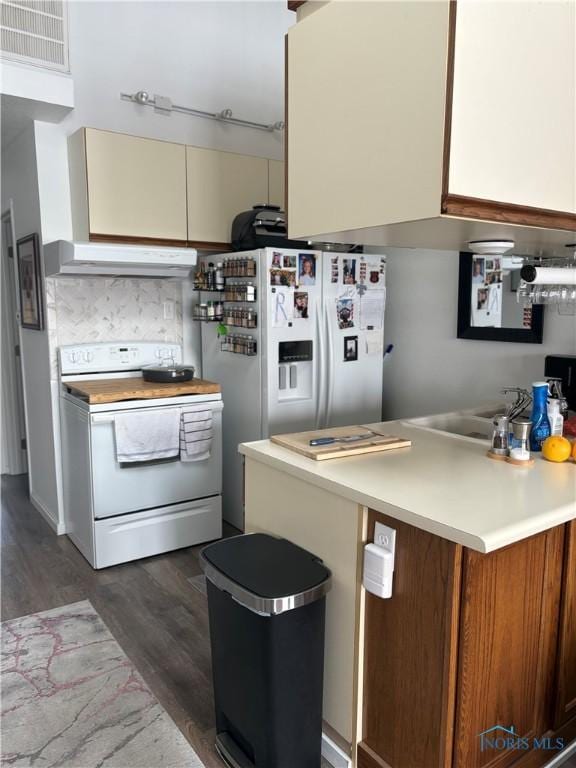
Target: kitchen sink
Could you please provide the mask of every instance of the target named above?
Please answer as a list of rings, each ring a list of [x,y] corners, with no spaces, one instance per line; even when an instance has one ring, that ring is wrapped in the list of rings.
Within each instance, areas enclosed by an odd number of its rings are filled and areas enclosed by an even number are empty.
[[[491,418],[456,412],[415,418],[402,421],[408,426],[415,427],[429,431],[441,433],[461,439],[476,441],[490,441],[492,434],[492,423]]]
[[[479,418],[492,420],[494,416],[499,415],[504,415],[506,411],[506,405],[496,405],[492,407],[488,406],[472,411],[468,411],[469,414]]]

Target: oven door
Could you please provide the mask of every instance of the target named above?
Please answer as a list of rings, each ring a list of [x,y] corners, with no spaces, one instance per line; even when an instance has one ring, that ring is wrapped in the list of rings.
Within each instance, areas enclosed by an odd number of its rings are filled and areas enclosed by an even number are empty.
[[[92,472],[92,489],[94,517],[99,519],[212,496],[221,494],[222,480],[222,437],[221,422],[222,400],[204,402],[198,405],[172,406],[187,411],[212,410],[213,422],[213,437],[210,458],[194,462],[170,461],[127,464],[119,464],[116,458],[114,416],[118,411],[102,412],[90,415],[90,441]],[[122,413],[142,410],[125,408]],[[169,410],[170,406],[158,406],[163,410]]]

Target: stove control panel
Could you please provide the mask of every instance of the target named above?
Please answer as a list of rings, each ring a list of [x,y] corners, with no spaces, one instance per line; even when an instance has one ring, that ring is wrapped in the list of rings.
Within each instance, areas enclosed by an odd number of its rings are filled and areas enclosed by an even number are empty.
[[[102,343],[61,346],[58,351],[60,372],[62,375],[129,371],[138,371],[142,366],[174,363],[178,364],[182,362],[182,350],[181,345],[161,342],[120,342],[118,343]]]

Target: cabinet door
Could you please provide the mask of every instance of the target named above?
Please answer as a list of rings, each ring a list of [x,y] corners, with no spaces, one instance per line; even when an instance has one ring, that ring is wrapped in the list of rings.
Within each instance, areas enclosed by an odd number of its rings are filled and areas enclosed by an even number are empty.
[[[186,215],[186,180],[185,147],[181,145],[105,131],[85,129],[89,224],[90,234],[136,238],[149,238],[185,241],[187,236]]]
[[[188,230],[188,240],[195,242],[207,242],[225,245],[230,243],[232,222],[237,214],[259,204],[265,204],[268,198],[268,159],[188,146],[186,150],[187,158]]]
[[[269,160],[268,163],[268,204],[277,205],[283,210],[285,209],[285,163],[281,161]]]
[[[554,701],[554,674],[565,527],[561,526],[493,553],[485,554],[466,550],[464,557],[454,749],[454,768],[505,767],[518,760],[518,750],[492,748],[490,739],[510,737],[503,728],[514,729],[514,738],[539,738],[552,727],[551,717]]]
[[[553,3],[528,0],[520,3],[486,0],[482,2],[458,2],[456,6],[456,24],[448,190],[449,194],[570,213],[576,212],[576,106],[575,102],[576,54],[576,0],[559,0]]]
[[[560,726],[576,715],[576,521],[572,521],[567,527],[564,568],[563,591],[561,602],[561,611],[558,664],[557,686],[556,727]]]
[[[449,2],[327,2],[288,31],[287,124],[289,237],[304,239],[319,235],[439,216],[441,205],[449,9]]]

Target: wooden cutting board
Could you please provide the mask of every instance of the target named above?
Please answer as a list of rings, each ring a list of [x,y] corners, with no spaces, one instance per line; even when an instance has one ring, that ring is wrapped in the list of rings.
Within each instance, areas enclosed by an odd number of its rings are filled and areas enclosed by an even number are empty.
[[[359,425],[297,433],[271,436],[271,442],[310,458],[318,461],[384,451],[411,446],[411,440],[376,432],[370,428]],[[329,445],[313,446],[309,444],[311,439],[322,437],[342,437],[352,435],[361,435],[373,431],[373,436],[366,440],[350,443],[334,443]]]
[[[187,395],[200,395],[218,393],[222,390],[219,384],[200,379],[193,379],[187,382],[175,383],[161,383],[147,382],[141,377],[105,379],[95,380],[72,380],[64,382],[68,391],[92,404],[112,403],[125,400],[142,399],[165,398]]]

